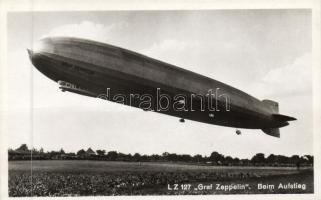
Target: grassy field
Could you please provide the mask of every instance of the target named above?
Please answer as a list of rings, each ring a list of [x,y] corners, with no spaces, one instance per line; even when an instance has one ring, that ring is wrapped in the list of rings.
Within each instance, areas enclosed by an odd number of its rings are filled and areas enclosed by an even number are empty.
[[[148,162],[144,163],[132,162],[81,161],[74,161],[50,160],[46,161],[9,161],[9,196],[77,196],[100,195],[150,195],[203,194],[238,194],[249,193],[253,194],[262,193],[313,193],[313,170],[308,168],[298,170],[295,168],[273,167],[237,167],[215,166],[205,166],[170,163],[160,163]],[[262,188],[258,187],[260,183]],[[282,187],[278,188],[281,183]]]

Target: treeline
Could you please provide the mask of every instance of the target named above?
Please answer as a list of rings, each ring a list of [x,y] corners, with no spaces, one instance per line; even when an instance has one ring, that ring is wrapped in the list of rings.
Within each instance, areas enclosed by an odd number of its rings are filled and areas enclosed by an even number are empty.
[[[42,148],[38,150],[34,148],[29,150],[26,144],[22,144],[18,149],[9,149],[8,154],[9,160],[81,160],[91,160],[114,161],[143,162],[177,162],[194,163],[208,165],[242,166],[313,166],[313,156],[309,155],[300,156],[298,155],[289,156],[271,154],[266,156],[262,153],[258,153],[250,159],[240,159],[236,157],[226,156],[215,151],[210,154],[210,156],[203,156],[198,154],[193,156],[186,154],[178,154],[165,152],[160,155],[156,154],[150,155],[142,155],[138,153],[133,154],[126,154],[114,151],[107,152],[104,150],[99,150],[93,151],[90,147],[86,150],[82,149],[76,152],[72,152],[66,153],[62,148],[58,151],[49,151],[45,152]]]

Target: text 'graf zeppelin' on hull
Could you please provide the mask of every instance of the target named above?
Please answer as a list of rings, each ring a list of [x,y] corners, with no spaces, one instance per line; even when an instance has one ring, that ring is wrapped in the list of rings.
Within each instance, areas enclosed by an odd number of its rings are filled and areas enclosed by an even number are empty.
[[[40,40],[33,50],[27,50],[34,66],[42,73],[51,79],[57,82],[62,90],[76,93],[93,97],[104,95],[109,100],[126,104],[132,106],[178,117],[182,119],[187,119],[212,124],[240,128],[261,129],[268,135],[280,137],[279,128],[288,125],[288,121],[295,120],[295,118],[278,114],[278,103],[270,100],[261,101],[237,89],[223,83],[207,77],[125,49],[102,43],[77,38],[65,37],[53,37]]]

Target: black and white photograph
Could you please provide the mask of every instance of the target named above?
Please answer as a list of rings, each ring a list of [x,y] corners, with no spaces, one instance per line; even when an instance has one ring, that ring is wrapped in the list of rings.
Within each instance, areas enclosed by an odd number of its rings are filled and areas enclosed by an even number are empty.
[[[196,195],[217,196],[298,194],[313,195],[317,189],[315,185],[315,106],[313,55],[313,13],[311,8],[245,9],[181,9],[97,10],[11,11],[6,13],[6,50],[5,81],[3,93],[5,108],[0,117],[5,127],[6,145],[1,147],[6,155],[7,197],[21,197],[140,196]]]

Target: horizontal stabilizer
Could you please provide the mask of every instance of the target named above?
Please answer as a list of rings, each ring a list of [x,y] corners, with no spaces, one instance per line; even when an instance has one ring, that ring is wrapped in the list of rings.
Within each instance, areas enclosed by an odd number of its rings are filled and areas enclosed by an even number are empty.
[[[269,129],[262,129],[263,132],[271,136],[280,138],[280,133],[279,128],[271,128]]]
[[[280,121],[291,121],[298,120],[296,118],[284,115],[278,114],[272,114],[273,118],[274,118]]]

